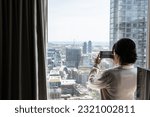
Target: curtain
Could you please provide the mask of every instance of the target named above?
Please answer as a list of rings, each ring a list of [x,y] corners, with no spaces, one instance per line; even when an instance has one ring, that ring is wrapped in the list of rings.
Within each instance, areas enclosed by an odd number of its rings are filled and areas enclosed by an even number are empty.
[[[46,82],[45,57],[47,37],[47,0],[0,0],[0,99],[13,100],[13,99],[18,100],[33,100],[38,99],[42,100],[47,99]]]

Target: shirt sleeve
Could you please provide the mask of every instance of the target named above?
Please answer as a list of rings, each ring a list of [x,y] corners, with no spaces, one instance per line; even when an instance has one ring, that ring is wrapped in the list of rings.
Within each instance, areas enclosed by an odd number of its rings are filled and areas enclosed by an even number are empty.
[[[108,88],[109,87],[112,80],[112,76],[110,72],[109,71],[109,70],[102,73],[98,68],[93,68],[90,73],[89,76],[88,83],[88,87],[93,89],[97,89]]]

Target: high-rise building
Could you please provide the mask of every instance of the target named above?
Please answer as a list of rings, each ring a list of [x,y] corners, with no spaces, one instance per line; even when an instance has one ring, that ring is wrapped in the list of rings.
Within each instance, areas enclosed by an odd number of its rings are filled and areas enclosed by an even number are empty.
[[[81,49],[80,48],[76,48],[72,47],[73,48],[66,48],[66,66],[69,67],[73,67],[78,68],[80,62],[81,56]]]
[[[88,41],[88,53],[92,53],[92,42],[90,41]]]
[[[60,50],[59,50],[48,48],[47,51],[47,61],[48,65],[59,66],[60,66],[61,62],[61,59]]]
[[[84,42],[83,45],[83,54],[87,54],[87,42]]]
[[[110,49],[111,49],[114,43],[119,39],[123,37],[128,37],[134,40],[136,44],[137,48],[137,60],[136,64],[139,66],[144,67],[146,64],[146,48],[147,30],[147,18],[148,4],[148,0],[111,0],[110,5]]]
[[[48,84],[48,93],[49,99],[59,99],[61,96],[61,87],[60,89],[61,83],[61,77],[58,69],[54,69],[56,70],[51,70],[49,75]]]

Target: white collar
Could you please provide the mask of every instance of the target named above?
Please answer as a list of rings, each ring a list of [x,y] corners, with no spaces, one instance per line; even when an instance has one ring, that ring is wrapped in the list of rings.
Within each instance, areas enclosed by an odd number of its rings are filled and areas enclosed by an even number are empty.
[[[129,64],[127,65],[120,65],[121,68],[126,69],[130,69],[134,68],[134,64]]]

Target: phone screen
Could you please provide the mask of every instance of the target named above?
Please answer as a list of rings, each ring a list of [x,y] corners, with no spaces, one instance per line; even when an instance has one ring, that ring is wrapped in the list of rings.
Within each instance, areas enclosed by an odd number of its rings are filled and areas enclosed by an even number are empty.
[[[112,51],[100,51],[100,58],[113,58],[113,56]]]

